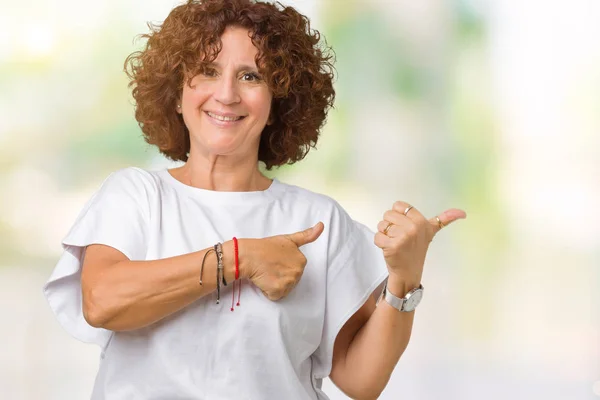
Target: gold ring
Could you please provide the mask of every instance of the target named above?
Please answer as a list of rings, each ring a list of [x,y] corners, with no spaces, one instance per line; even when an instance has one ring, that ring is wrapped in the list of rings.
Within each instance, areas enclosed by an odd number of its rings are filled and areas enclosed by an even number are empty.
[[[409,205],[405,210],[403,214],[406,216],[407,216],[408,212],[414,207]]]
[[[387,235],[388,231],[393,224],[393,223],[390,222],[386,227],[383,232],[384,235]]]
[[[443,225],[443,223],[437,215],[436,217],[435,217],[438,223],[439,228],[441,229],[446,226],[445,225],[444,223]]]

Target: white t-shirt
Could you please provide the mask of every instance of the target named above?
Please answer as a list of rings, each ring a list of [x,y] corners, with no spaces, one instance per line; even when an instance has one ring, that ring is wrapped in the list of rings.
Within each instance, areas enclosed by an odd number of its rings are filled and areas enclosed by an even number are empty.
[[[275,180],[267,190],[254,192],[219,192],[190,187],[176,180],[167,170],[151,171],[130,167],[111,174],[84,207],[62,243],[64,252],[44,289],[48,302],[62,326],[77,339],[99,345],[102,350],[100,364],[92,395],[93,400],[170,400],[187,399],[246,400],[284,399],[289,400],[328,399],[321,389],[322,379],[328,376],[331,370],[334,340],[342,326],[383,282],[388,274],[382,252],[373,244],[374,233],[360,223],[353,221],[337,202],[326,196]],[[243,281],[240,306],[231,311],[232,284],[222,288],[220,305],[215,304],[216,292],[203,297],[185,308],[147,327],[133,331],[117,332],[91,327],[82,315],[80,272],[86,245],[97,243],[116,248],[132,260],[155,260],[197,251],[233,238],[258,238],[296,232],[315,225],[319,221],[324,222],[325,230],[315,242],[300,248],[308,260],[301,280],[285,298],[275,302],[266,298],[259,289],[247,281]]]

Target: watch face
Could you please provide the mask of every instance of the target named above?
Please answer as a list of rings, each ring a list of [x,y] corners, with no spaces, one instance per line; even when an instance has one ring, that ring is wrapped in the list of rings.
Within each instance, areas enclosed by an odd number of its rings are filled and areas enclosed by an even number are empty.
[[[417,290],[409,296],[406,300],[403,308],[404,308],[405,311],[413,311],[417,307],[421,300],[423,295],[423,290]]]

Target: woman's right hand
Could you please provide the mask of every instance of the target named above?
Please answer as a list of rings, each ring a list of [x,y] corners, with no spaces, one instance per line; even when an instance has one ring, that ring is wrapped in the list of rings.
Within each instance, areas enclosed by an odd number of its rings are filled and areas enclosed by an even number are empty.
[[[285,297],[296,286],[302,275],[307,262],[306,258],[299,248],[304,245],[314,241],[322,234],[324,227],[323,223],[319,222],[314,226],[303,231],[258,239],[240,239],[240,266],[241,277],[248,278],[253,284],[259,288],[268,299],[275,301]]]

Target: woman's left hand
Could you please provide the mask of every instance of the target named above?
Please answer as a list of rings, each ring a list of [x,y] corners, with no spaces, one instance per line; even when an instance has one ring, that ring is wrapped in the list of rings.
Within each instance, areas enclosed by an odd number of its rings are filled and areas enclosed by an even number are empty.
[[[392,208],[384,213],[383,220],[377,225],[378,231],[375,237],[375,244],[383,250],[384,255],[390,275],[390,279],[403,282],[412,288],[420,285],[426,254],[430,243],[436,234],[444,227],[458,219],[466,218],[466,214],[463,210],[455,209],[450,209],[428,220],[415,208],[404,202],[398,200]]]

